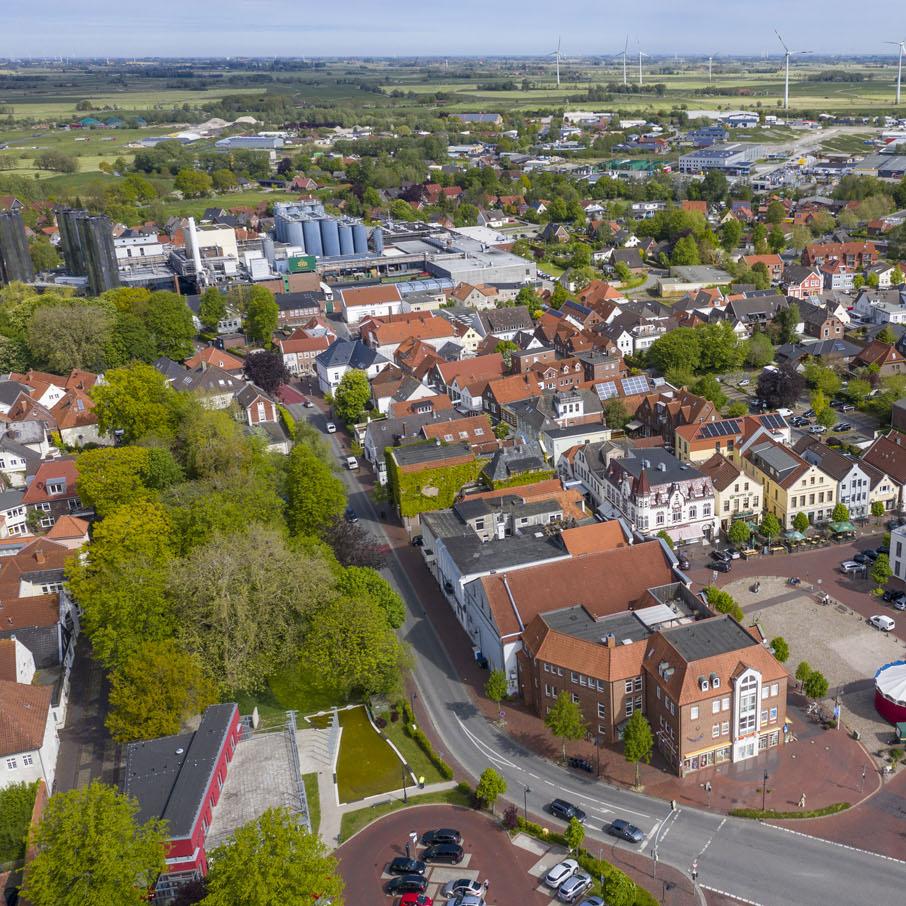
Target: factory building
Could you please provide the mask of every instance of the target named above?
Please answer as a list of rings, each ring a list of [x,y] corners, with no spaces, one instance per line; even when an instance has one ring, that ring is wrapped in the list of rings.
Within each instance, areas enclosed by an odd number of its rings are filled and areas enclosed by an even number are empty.
[[[0,285],[6,285],[15,281],[29,282],[33,279],[34,273],[25,232],[25,227],[20,213],[11,211],[0,211]]]
[[[370,253],[367,228],[359,222],[346,218],[339,219],[327,215],[323,206],[319,202],[305,201],[296,203],[275,203],[274,208],[274,241],[298,248],[302,254],[320,258],[367,257]],[[371,235],[374,254],[379,255],[383,252],[383,240],[380,228],[375,228]]]
[[[710,170],[720,170],[730,175],[744,175],[748,173],[753,162],[763,155],[762,147],[755,143],[746,143],[724,144],[719,143],[679,156],[679,172],[692,174]]]

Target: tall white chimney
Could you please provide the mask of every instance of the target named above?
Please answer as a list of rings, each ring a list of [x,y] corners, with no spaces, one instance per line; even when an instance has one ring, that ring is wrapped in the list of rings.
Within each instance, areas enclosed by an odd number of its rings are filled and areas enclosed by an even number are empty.
[[[188,222],[189,240],[191,244],[191,249],[197,277],[201,277],[203,270],[198,241],[194,217],[189,217]]]

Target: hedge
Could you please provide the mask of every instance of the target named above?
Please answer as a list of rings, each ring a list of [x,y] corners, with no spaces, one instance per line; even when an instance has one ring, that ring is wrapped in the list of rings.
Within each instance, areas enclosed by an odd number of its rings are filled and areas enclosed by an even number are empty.
[[[741,808],[730,810],[729,815],[736,817],[772,820],[802,819],[822,817],[839,813],[850,808],[850,803],[844,802],[839,802],[819,809],[807,810],[785,811],[766,809],[766,810],[747,808]]]
[[[286,407],[278,404],[277,409],[284,427],[290,437],[295,437],[296,425],[295,419]]]
[[[604,860],[595,857],[588,851],[579,847],[576,858],[580,866],[596,880],[606,880],[615,875],[626,875],[622,871]],[[568,844],[563,833],[550,831],[535,823],[527,821],[521,817],[517,817],[517,827],[522,831],[532,836],[547,842],[559,844],[568,848]],[[657,899],[645,889],[636,884],[632,879],[628,879],[636,887],[636,894],[633,901],[633,906],[657,906]]]
[[[404,733],[418,745],[445,780],[451,780],[454,775],[453,769],[448,765],[434,749],[430,741],[423,731],[416,726],[412,710],[408,702],[402,701],[399,706],[402,713]]]

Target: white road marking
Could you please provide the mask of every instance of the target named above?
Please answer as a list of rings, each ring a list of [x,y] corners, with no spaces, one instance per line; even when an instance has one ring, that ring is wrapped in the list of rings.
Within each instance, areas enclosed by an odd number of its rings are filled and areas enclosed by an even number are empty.
[[[517,769],[517,765],[494,750],[475,736],[472,732],[468,730],[460,719],[456,717],[457,722],[459,723],[465,735],[488,760],[499,765]]]
[[[749,906],[763,906],[755,901],[741,897],[737,895],[715,888],[701,884],[697,885],[702,889],[745,904]]]
[[[790,828],[775,825],[768,822],[761,822],[764,826],[768,826],[776,830],[803,837],[820,844],[826,844],[859,853],[865,855],[900,864],[906,864],[906,861],[879,853],[862,849],[846,844],[835,841],[817,837],[794,830]]]
[[[707,841],[701,851],[699,852],[698,857],[700,858],[710,846],[713,840],[717,835],[720,831],[726,822],[728,818],[724,817],[712,835]]]
[[[655,823],[652,829],[648,834],[643,841],[641,845],[641,850],[644,851],[647,847],[649,842],[656,834],[663,822],[659,821]]]

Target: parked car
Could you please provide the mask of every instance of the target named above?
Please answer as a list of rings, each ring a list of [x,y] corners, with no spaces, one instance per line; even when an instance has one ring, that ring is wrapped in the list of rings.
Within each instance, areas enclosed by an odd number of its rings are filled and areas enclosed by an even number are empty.
[[[895,627],[895,622],[892,618],[885,615],[874,615],[869,618],[868,622],[873,626],[883,632],[891,632]]]
[[[686,556],[680,554],[677,558],[677,564],[680,570],[689,570],[691,566],[690,562]]]
[[[450,843],[441,843],[430,846],[422,852],[422,859],[426,862],[430,862],[443,863],[455,865],[460,863],[464,857],[464,851],[461,845]]]
[[[739,551],[734,547],[728,547],[723,551],[733,560],[740,559],[741,555]]]
[[[402,856],[393,859],[386,869],[388,873],[394,875],[424,875],[426,871],[426,864],[422,861],[408,857]]]
[[[841,432],[846,432],[852,430],[852,424],[845,422],[838,422],[833,428],[834,431]]]
[[[426,890],[428,882],[426,878],[421,875],[414,874],[412,875],[404,875],[393,878],[387,883],[385,889],[388,894],[422,893]]]
[[[720,562],[728,562],[733,559],[731,554],[730,554],[725,550],[713,550],[710,555],[713,560]]]
[[[855,406],[849,403],[845,403],[839,408],[843,413],[850,412],[855,410]]]
[[[871,559],[866,552],[857,552],[853,557],[853,561],[858,564],[866,565],[870,563]]]
[[[344,514],[344,517],[346,521],[353,524],[358,523],[359,518],[355,510],[351,507],[347,507]]]
[[[350,470],[356,470],[360,467],[357,458],[354,456],[347,456],[345,460],[346,467]]]
[[[557,893],[557,899],[565,903],[572,903],[587,892],[592,885],[592,880],[590,876],[583,872],[577,872],[570,877],[559,886]]]
[[[872,563],[879,557],[879,552],[874,549],[866,549],[863,553]]]
[[[570,877],[578,870],[578,864],[576,860],[570,859],[566,859],[555,865],[548,873],[545,877],[544,882],[547,886],[553,889],[557,889]]]
[[[808,432],[815,435],[819,435],[825,433],[827,430],[823,425],[817,424],[809,427]]]
[[[336,433],[337,429],[335,423],[331,422],[327,422],[325,427],[328,434]]]
[[[895,597],[892,602],[894,608],[899,611],[906,611],[906,594],[902,594]]]
[[[802,414],[806,418],[812,418],[816,416],[815,409],[809,408]]]
[[[425,894],[421,894],[413,892],[402,896],[399,906],[433,906],[433,899]]]
[[[592,896],[587,898],[580,903],[579,906],[606,906],[605,901],[601,898],[596,896]]]
[[[461,895],[454,899],[448,901],[447,906],[486,906],[484,899],[480,896],[468,894],[469,895]]]
[[[896,590],[892,589],[888,589],[883,592],[882,596],[882,600],[886,603],[893,602],[896,598],[900,597],[902,593]]]
[[[305,408],[314,408],[315,404],[309,399],[306,399],[304,405]]]
[[[890,550],[889,545],[881,545],[875,549],[876,553],[879,555],[883,554],[889,556]]]
[[[862,564],[854,560],[845,560],[840,565],[840,571],[846,574],[857,572],[864,568]]]
[[[427,846],[438,844],[456,844],[458,845],[462,843],[462,834],[457,830],[449,828],[441,828],[426,832],[423,837],[423,843]]]
[[[442,888],[441,893],[444,897],[451,897],[459,895],[466,895],[481,896],[485,890],[483,886],[477,879],[473,880],[466,878],[448,881]]]
[[[623,819],[616,819],[610,823],[606,829],[607,833],[633,843],[641,843],[644,839],[644,834],[638,827]]]
[[[417,547],[424,547],[424,537],[420,534],[413,537],[411,541],[412,546]]]
[[[737,386],[741,387],[745,387],[750,385],[751,382],[749,378],[745,378],[739,381]]]
[[[565,800],[557,798],[552,801],[548,806],[548,810],[553,816],[568,822],[574,817],[583,824],[587,817],[585,812],[577,806]]]
[[[713,570],[724,573],[729,573],[732,568],[730,562],[724,561],[712,561],[710,565]]]
[[[830,447],[841,447],[845,444],[840,438],[835,436],[830,436],[825,442],[826,445]]]
[[[830,407],[836,410],[842,410],[844,405],[843,401],[839,399],[833,399],[829,404]]]

